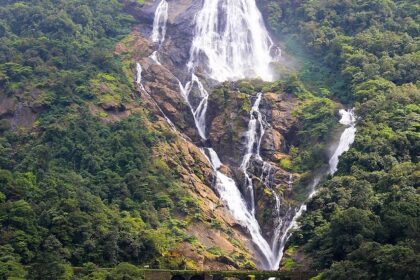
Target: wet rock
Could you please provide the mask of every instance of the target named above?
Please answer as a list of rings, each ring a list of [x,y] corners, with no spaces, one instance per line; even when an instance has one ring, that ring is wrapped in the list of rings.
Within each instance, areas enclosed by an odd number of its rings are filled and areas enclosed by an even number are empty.
[[[261,154],[266,158],[268,158],[273,161],[276,159],[272,156],[280,152],[284,152],[284,139],[280,132],[276,130],[271,127],[267,128],[264,135],[262,139],[261,148]]]
[[[199,137],[195,129],[194,118],[190,109],[183,96],[181,95],[178,80],[168,69],[160,65],[154,64],[149,64],[148,59],[142,59],[144,73],[144,85],[147,91],[157,104],[174,124],[192,138],[198,141]]]

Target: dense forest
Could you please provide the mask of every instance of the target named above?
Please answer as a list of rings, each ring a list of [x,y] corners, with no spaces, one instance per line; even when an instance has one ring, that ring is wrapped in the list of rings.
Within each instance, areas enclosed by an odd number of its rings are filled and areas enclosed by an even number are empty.
[[[107,123],[91,112],[89,104],[120,109],[128,102],[142,103],[134,94],[134,85],[125,72],[128,67],[113,53],[114,46],[130,33],[137,22],[123,7],[129,2],[140,4],[144,1],[88,0],[0,0],[0,279],[74,279],[74,270],[84,270],[84,279],[137,279],[141,277],[136,266],[153,263],[158,267],[180,268],[180,259],[173,263],[162,257],[174,243],[192,238],[184,229],[179,216],[192,217],[198,212],[197,203],[179,182],[174,169],[152,154],[153,148],[161,142],[172,142],[172,133],[160,133],[148,128],[153,115],[140,111],[118,122]],[[317,194],[308,204],[308,210],[299,221],[300,229],[295,231],[288,245],[289,250],[304,254],[307,265],[319,272],[318,279],[420,279],[419,232],[420,203],[419,188],[420,55],[420,4],[413,0],[284,0],[259,0],[260,6],[270,29],[285,46],[285,51],[302,59],[299,71],[281,83],[285,92],[298,95],[309,90],[314,93],[307,104],[295,112],[300,117],[300,151],[280,163],[285,169],[301,172],[317,168],[325,145],[312,143],[325,141],[334,121],[335,101],[354,107],[358,118],[356,139],[351,149],[341,157],[337,174],[323,181]],[[97,86],[103,80],[112,86],[112,96],[97,96]],[[14,112],[4,111],[3,107],[16,101]],[[112,270],[97,270],[98,267],[116,267]]]
[[[186,213],[194,211],[195,203],[173,177],[173,172],[163,161],[151,157],[151,148],[161,141],[171,142],[171,135],[148,130],[145,123],[154,116],[139,113],[117,123],[107,124],[91,114],[87,105],[94,99],[96,80],[107,79],[117,84],[122,99],[131,97],[132,83],[128,81],[120,62],[113,54],[113,46],[131,31],[134,19],[123,11],[123,5],[116,1],[95,0],[89,1],[74,0],[50,1],[43,0],[17,1],[1,0],[0,5],[0,91],[2,102],[16,97],[23,108],[30,108],[29,113],[22,109],[21,114],[5,113],[1,119],[0,159],[0,279],[72,279],[72,266],[87,267],[94,272],[95,266],[110,267],[123,263],[113,274],[115,280],[128,273],[136,274],[135,269],[122,262],[138,264],[154,261],[176,240],[187,238],[180,221],[171,219],[171,212]]]
[[[289,49],[298,46],[305,50],[311,63],[304,65],[299,77],[304,81],[325,86],[333,97],[354,106],[358,118],[356,140],[349,152],[341,157],[337,174],[323,183],[318,193],[308,204],[308,210],[299,223],[301,228],[293,234],[290,250],[295,246],[302,247],[309,258],[313,268],[326,271],[317,277],[321,279],[418,279],[420,275],[419,236],[420,209],[419,182],[419,155],[420,85],[418,79],[420,75],[419,22],[420,6],[417,1],[359,1],[355,0],[335,1],[283,1],[269,0],[265,5],[270,27],[282,39],[289,40]]]

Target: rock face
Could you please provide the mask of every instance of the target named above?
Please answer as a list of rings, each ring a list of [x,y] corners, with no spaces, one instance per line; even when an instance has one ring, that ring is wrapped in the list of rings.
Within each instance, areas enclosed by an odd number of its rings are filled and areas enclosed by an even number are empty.
[[[270,164],[271,168],[268,174],[264,174],[265,170],[262,161],[253,157],[247,172],[253,175],[254,194],[256,205],[256,216],[268,241],[273,237],[273,223],[278,215],[275,210],[275,199],[272,191],[279,193],[282,205],[287,204],[290,173],[280,168],[279,163],[280,159],[289,157],[286,136],[288,132],[293,130],[296,120],[292,115],[292,110],[299,102],[297,98],[283,93],[264,92],[260,106],[260,110],[265,120],[265,132],[262,139],[260,152],[263,159]],[[209,141],[223,162],[228,165],[242,193],[246,196],[246,180],[243,172],[240,168],[241,162],[246,150],[246,134],[250,117],[250,109],[255,100],[256,92],[259,86],[255,86],[254,91],[240,92],[241,82],[228,82],[214,89],[210,97],[208,115]],[[282,217],[287,213],[281,213]],[[263,182],[268,180],[271,182]]]
[[[23,128],[24,129],[30,129],[32,128],[37,117],[37,113],[41,110],[44,105],[36,101],[40,94],[40,92],[33,91],[33,92],[24,98],[20,93],[17,93],[13,96],[9,96],[3,92],[3,91],[0,87],[0,120],[2,121],[0,125],[0,130],[11,128],[11,129],[16,130]]]
[[[224,165],[219,170],[235,180],[244,197],[248,197],[246,179],[240,164],[246,152],[247,132],[252,106],[256,99],[257,93],[263,91],[264,85],[262,81],[242,81],[217,84],[212,80],[200,78],[209,93],[208,106],[206,114],[206,140],[201,139],[196,129],[192,110],[181,93],[180,85],[184,86],[192,78],[186,66],[189,59],[189,51],[193,34],[193,17],[202,5],[202,1],[184,0],[172,0],[168,19],[166,37],[162,45],[153,44],[149,38],[157,1],[147,4],[140,10],[134,8],[129,11],[142,22],[137,30],[115,48],[115,52],[125,60],[130,67],[126,70],[132,77],[136,77],[138,70],[136,63],[141,64],[141,86],[137,87],[142,102],[140,106],[159,119],[153,125],[158,130],[171,130],[176,136],[176,141],[159,149],[157,156],[163,158],[170,167],[178,171],[180,179],[191,192],[200,202],[201,212],[211,223],[217,220],[225,230],[210,228],[208,224],[199,222],[188,228],[189,233],[197,237],[201,243],[208,247],[216,246],[234,255],[251,256],[256,263],[258,253],[254,250],[246,230],[235,221],[214,190],[214,173],[207,160],[197,147],[211,147],[216,151]],[[268,172],[260,158],[252,157],[247,172],[254,184],[255,214],[265,237],[269,242],[273,238],[275,225],[279,215],[287,217],[288,213],[279,213],[275,210],[277,201],[274,194],[278,195],[281,204],[287,204],[290,186],[290,174],[279,166],[280,160],[288,157],[288,141],[293,135],[296,120],[292,114],[293,108],[300,102],[296,97],[277,91],[264,90],[259,109],[263,117],[265,132],[261,142],[260,155],[271,167]],[[222,268],[231,269],[241,266],[221,257],[198,256],[191,244],[183,243],[179,248],[182,255],[192,258],[204,268],[218,269]],[[192,89],[189,100],[194,108],[198,105],[197,93]],[[239,244],[234,245],[229,235],[229,230]],[[156,50],[159,62],[150,57]]]
[[[165,42],[159,47],[159,58],[161,63],[172,72],[177,74],[178,78],[183,84],[190,78],[186,69],[186,65],[190,57],[189,50],[190,48],[194,30],[193,20],[195,15],[202,7],[202,0],[170,0],[171,9],[168,15],[167,29]],[[141,9],[132,7],[130,4],[126,8],[132,15],[142,23],[138,26],[138,30],[146,37],[150,36],[152,32],[152,26],[154,18],[154,13],[160,1],[151,1],[146,3]]]
[[[133,103],[125,104],[128,116],[131,112],[140,111],[146,112],[154,119],[148,123],[149,129],[171,135],[172,142],[160,142],[154,152],[156,157],[165,161],[170,168],[177,171],[179,182],[183,184],[195,200],[199,202],[200,211],[197,213],[201,218],[193,222],[186,228],[187,232],[198,240],[200,246],[185,242],[178,244],[174,251],[190,260],[201,269],[222,269],[253,268],[254,264],[250,262],[255,254],[253,250],[247,235],[223,205],[213,187],[215,179],[213,169],[204,155],[195,143],[203,144],[196,132],[193,116],[190,108],[180,93],[179,80],[166,64],[158,64],[149,57],[153,52],[153,44],[138,32],[134,32],[115,47],[115,54],[120,56],[128,67],[127,72],[136,90],[135,94],[141,99],[137,106]],[[234,257],[228,261],[222,256],[201,252],[216,247],[223,251],[226,256]],[[142,68],[141,86],[136,84],[137,69],[135,64],[139,62]],[[115,114],[110,114],[108,118],[115,118]],[[172,122],[176,128],[171,127]],[[94,110],[100,110],[96,106]],[[181,213],[179,219],[183,219]]]

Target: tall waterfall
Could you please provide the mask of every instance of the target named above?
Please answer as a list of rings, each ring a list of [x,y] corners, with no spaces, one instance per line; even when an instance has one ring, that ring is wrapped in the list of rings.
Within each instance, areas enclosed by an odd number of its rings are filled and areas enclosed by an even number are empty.
[[[270,64],[273,60],[270,54],[270,48],[274,45],[266,29],[260,12],[257,7],[255,0],[204,0],[203,6],[196,16],[195,25],[195,34],[190,52],[190,60],[187,66],[191,69],[197,66],[203,66],[207,71],[209,76],[218,81],[234,80],[248,78],[260,77],[265,80],[272,80],[273,76],[270,70]]]
[[[270,54],[281,55],[281,50],[275,48],[265,26],[255,0],[203,0],[203,5],[200,11],[195,15],[195,31],[190,51],[190,57],[186,66],[191,77],[184,85],[179,81],[180,92],[190,107],[198,134],[202,139],[206,140],[206,113],[208,105],[209,94],[195,72],[201,67],[210,78],[220,82],[239,79],[260,77],[264,80],[272,81],[273,77],[270,67],[271,62],[277,59]],[[237,222],[247,229],[256,248],[261,255],[261,268],[273,270],[278,269],[283,254],[283,250],[291,231],[296,225],[296,221],[306,208],[305,204],[301,205],[292,220],[282,220],[280,198],[273,185],[273,166],[263,160],[260,154],[260,148],[266,125],[259,108],[263,97],[262,93],[258,93],[250,112],[248,127],[246,134],[245,150],[240,167],[245,177],[247,189],[247,194],[242,194],[234,180],[219,170],[222,164],[215,150],[209,147],[200,149],[211,164],[216,175],[216,187],[221,199]],[[256,174],[249,173],[251,161],[259,161],[263,166],[260,179],[271,191],[275,200],[275,211],[274,232],[272,240],[268,241],[264,238],[259,224],[255,216],[255,204],[253,178]],[[347,151],[354,140],[355,128],[355,119],[352,111],[340,110],[342,116],[340,123],[348,126],[341,137],[339,145],[329,162],[331,175],[336,171],[339,157],[343,152]],[[162,0],[156,8],[151,39],[158,45],[158,49],[149,57],[160,65],[158,54],[161,46],[165,39],[169,5],[166,0]],[[309,198],[315,194],[315,188],[324,174],[319,174],[312,183]],[[141,83],[141,66],[137,63],[137,81],[140,87],[144,89]],[[289,184],[293,183],[293,177],[289,178]],[[169,123],[173,125],[168,118]]]
[[[269,64],[275,60],[270,54],[273,43],[266,29],[261,15],[254,0],[204,0],[203,7],[197,14],[195,18],[195,32],[190,51],[190,58],[187,66],[191,74],[191,79],[184,87],[180,82],[180,90],[192,111],[195,123],[201,138],[206,139],[205,117],[207,109],[208,94],[201,82],[195,74],[196,67],[200,66],[206,69],[208,76],[220,82],[230,80],[260,77],[265,80],[272,80],[273,78]],[[192,105],[190,93],[195,85],[201,101],[197,106]]]

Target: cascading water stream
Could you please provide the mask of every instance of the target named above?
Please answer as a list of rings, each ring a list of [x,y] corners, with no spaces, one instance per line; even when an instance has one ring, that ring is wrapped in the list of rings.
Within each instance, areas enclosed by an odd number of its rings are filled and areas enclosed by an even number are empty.
[[[145,93],[146,91],[143,85],[142,80],[142,74],[143,70],[140,63],[137,62],[136,65],[136,84],[140,87],[141,91],[142,89]]]
[[[205,73],[211,78],[220,82],[224,81],[258,77],[270,81],[274,79],[269,65],[281,55],[281,50],[274,46],[265,26],[255,0],[203,0],[203,7],[197,14],[195,18],[195,31],[190,51],[190,58],[187,65],[191,78],[184,86],[179,80],[180,92],[190,107],[198,133],[202,139],[206,140],[206,114],[209,95],[202,83],[195,73],[198,68],[204,69]],[[301,206],[291,221],[283,221],[280,214],[280,199],[272,184],[273,167],[262,159],[260,155],[261,141],[265,132],[265,123],[259,110],[262,94],[258,93],[250,113],[245,151],[240,167],[244,173],[250,202],[246,201],[233,179],[220,172],[221,162],[215,151],[210,148],[202,149],[203,154],[208,158],[216,174],[216,182],[215,186],[221,198],[235,219],[249,231],[251,238],[262,257],[262,268],[273,270],[278,269],[283,253],[284,246],[290,235],[290,230],[296,226],[296,221],[306,208],[305,204]],[[258,161],[262,161],[263,167],[260,179],[272,192],[275,199],[275,212],[278,219],[274,222],[275,228],[270,245],[262,235],[261,229],[255,216],[255,203],[252,176],[248,171],[250,163],[252,157]],[[338,147],[330,161],[330,174],[335,173],[339,156],[348,149],[354,139],[354,114],[350,111],[339,111],[342,116],[341,124],[350,125],[343,133]],[[162,0],[156,8],[151,38],[158,46],[159,50],[165,39],[169,5],[166,0]],[[315,194],[315,188],[324,173],[314,179],[311,192],[309,198]],[[141,67],[138,63],[137,67],[138,73],[137,82],[142,90],[146,91],[141,83]],[[160,64],[159,57],[159,52],[155,51],[150,57],[156,64]],[[159,109],[171,125],[174,126],[158,106]],[[289,187],[293,183],[292,176],[289,180]]]
[[[166,0],[161,0],[157,7],[155,11],[151,39],[158,46],[158,50],[155,51],[149,56],[156,64],[161,65],[159,58],[159,53],[158,51],[161,47],[164,42],[166,37],[166,33],[168,17],[169,5]]]
[[[338,163],[340,155],[349,150],[351,144],[354,142],[356,130],[355,124],[356,120],[353,110],[347,110],[342,109],[338,112],[341,116],[340,123],[348,127],[345,129],[340,138],[339,144],[329,161],[329,168],[330,166],[329,172],[332,176],[337,170]]]
[[[340,123],[348,127],[342,132],[342,133],[337,147],[334,152],[329,161],[329,170],[324,174],[318,174],[313,180],[311,186],[310,185],[311,190],[308,196],[307,200],[310,200],[316,193],[316,187],[319,183],[324,175],[329,174],[333,175],[337,171],[337,167],[339,162],[339,158],[344,152],[348,151],[351,145],[354,141],[356,132],[356,118],[354,114],[353,110],[345,110],[343,109],[339,111],[341,116]],[[280,250],[279,248],[280,255],[278,259],[278,264],[275,266],[278,268],[280,264],[281,259],[283,255],[283,251],[288,239],[291,235],[291,230],[297,227],[297,220],[306,210],[306,205],[304,202],[299,208],[290,223],[286,229],[283,233],[280,240]]]
[[[160,60],[159,62],[158,51],[154,51],[149,57],[150,58],[154,61],[155,64],[161,65]]]
[[[193,73],[191,77],[191,81],[187,82],[187,83],[184,87],[179,80],[179,85],[181,93],[185,100],[188,104],[191,110],[194,119],[195,125],[201,138],[205,140],[206,138],[206,134],[205,119],[208,103],[209,94],[205,89],[203,85],[197,76]],[[198,106],[194,110],[194,108],[190,101],[190,96],[195,84],[197,88],[199,95],[200,101]]]
[[[220,82],[230,80],[259,77],[265,80],[271,81],[273,77],[269,64],[275,60],[270,54],[273,43],[266,29],[260,12],[257,7],[255,0],[204,0],[203,8],[198,13],[195,20],[196,24],[195,34],[190,52],[190,60],[188,64],[189,69],[193,69],[197,66],[202,66],[210,77]]]
[[[225,204],[236,221],[248,230],[252,240],[257,247],[264,258],[268,268],[271,264],[270,262],[272,258],[270,246],[262,235],[260,227],[254,215],[248,209],[245,201],[234,180],[219,171],[222,164],[216,152],[212,148],[207,148],[209,156],[208,158],[203,149],[202,151],[208,159],[216,173],[216,182],[215,187],[219,194],[220,198]]]
[[[268,162],[263,161],[260,152],[262,139],[265,133],[265,124],[262,114],[259,109],[262,98],[262,93],[258,93],[257,98],[250,112],[250,120],[248,126],[248,130],[246,133],[247,140],[246,145],[246,153],[241,164],[241,168],[246,178],[247,187],[251,198],[251,212],[255,217],[254,185],[253,187],[252,175],[248,173],[248,169],[251,157],[253,157],[257,160],[262,162],[262,173],[260,178],[264,185],[270,189],[275,200],[275,207],[276,219],[274,222],[275,226],[270,248],[270,253],[266,255],[270,257],[268,262],[264,264],[266,269],[274,270],[278,268],[279,259],[280,257],[279,246],[279,242],[281,231],[283,224],[280,213],[281,207],[279,195],[277,193],[272,184],[273,168]]]
[[[161,0],[161,1],[158,5],[155,11],[153,26],[151,37],[152,41],[160,46],[161,46],[165,39],[166,33],[166,26],[168,18],[168,13],[169,5],[167,1],[165,0]]]
[[[250,120],[248,125],[248,129],[246,133],[247,142],[246,147],[246,152],[241,163],[240,167],[244,174],[246,179],[247,189],[248,193],[250,197],[250,203],[251,213],[255,216],[255,201],[252,180],[251,175],[247,171],[251,157],[254,155],[254,151],[256,151],[255,155],[258,159],[262,159],[259,154],[261,139],[264,133],[264,129],[262,121],[262,116],[259,110],[260,105],[262,97],[262,93],[258,93],[257,98],[251,110],[250,115]],[[257,129],[259,128],[259,135]]]
[[[171,127],[172,129],[176,130],[176,128],[172,121],[169,119],[160,107],[149,93],[145,88],[142,82],[142,71],[143,71],[140,63],[137,62],[136,65],[136,73],[137,71],[136,79],[136,83],[139,87],[141,91],[148,95],[154,104],[158,109],[168,123]]]

